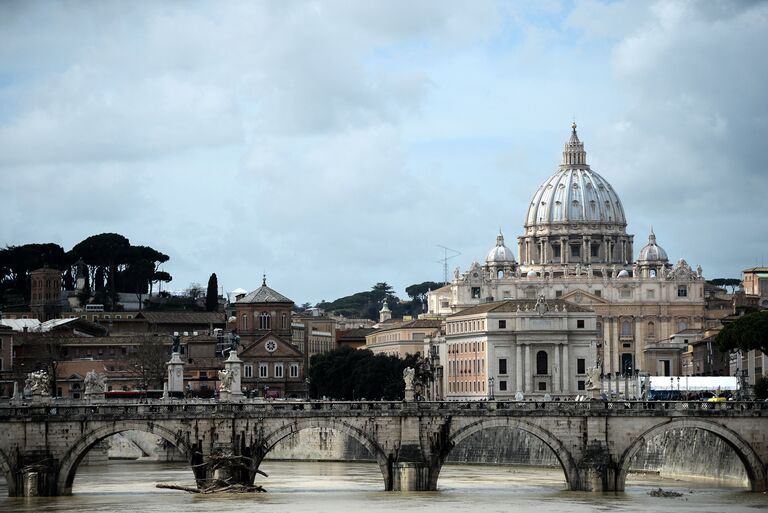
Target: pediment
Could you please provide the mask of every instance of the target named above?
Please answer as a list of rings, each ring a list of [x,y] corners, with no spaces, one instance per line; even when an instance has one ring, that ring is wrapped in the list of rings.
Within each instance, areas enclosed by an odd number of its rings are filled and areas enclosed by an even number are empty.
[[[586,291],[577,289],[562,295],[560,299],[579,305],[593,305],[597,304],[602,305],[606,305],[610,303],[607,300],[603,298]]]
[[[301,356],[302,354],[294,345],[282,337],[269,333],[261,337],[243,348],[239,355],[240,357],[273,356]],[[270,350],[271,345],[275,349]]]

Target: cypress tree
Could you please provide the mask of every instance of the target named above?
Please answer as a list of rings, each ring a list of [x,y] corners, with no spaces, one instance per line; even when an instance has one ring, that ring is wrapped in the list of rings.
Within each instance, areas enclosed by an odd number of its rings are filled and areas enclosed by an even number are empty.
[[[218,308],[218,285],[216,273],[212,273],[208,281],[206,297],[205,303],[206,311],[216,311]]]

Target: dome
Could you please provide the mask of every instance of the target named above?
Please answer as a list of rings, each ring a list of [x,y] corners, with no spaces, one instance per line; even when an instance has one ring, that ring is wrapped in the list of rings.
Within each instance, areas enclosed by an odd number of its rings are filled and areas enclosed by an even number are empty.
[[[618,274],[617,277],[620,278],[625,278],[629,277],[629,273],[626,269],[622,269]]]
[[[486,259],[486,263],[490,265],[495,264],[504,264],[515,263],[515,259],[511,249],[505,245],[503,236],[500,232],[496,240],[496,245],[490,250]]]
[[[532,199],[526,216],[525,227],[556,224],[588,224],[619,225],[626,228],[626,219],[621,201],[612,187],[606,180],[587,165],[584,148],[576,133],[576,124],[573,122],[570,140],[565,144],[562,163],[557,171],[539,187]]]
[[[665,250],[656,244],[656,237],[652,229],[651,231],[648,244],[641,249],[638,256],[638,262],[668,262],[668,258]]]
[[[538,276],[536,272],[537,271],[532,270],[528,272],[526,276],[528,277],[526,278],[537,278]]]

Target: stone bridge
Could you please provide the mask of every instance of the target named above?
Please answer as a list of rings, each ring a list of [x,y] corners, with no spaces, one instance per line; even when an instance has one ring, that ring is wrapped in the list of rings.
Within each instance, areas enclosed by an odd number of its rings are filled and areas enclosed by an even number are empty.
[[[130,429],[153,433],[177,447],[190,464],[199,487],[216,478],[244,484],[252,484],[260,464],[276,443],[306,428],[336,429],[363,444],[380,465],[385,490],[423,491],[436,489],[441,468],[452,447],[479,431],[492,428],[520,430],[538,438],[554,452],[562,467],[570,491],[622,491],[633,456],[653,437],[671,429],[692,428],[713,433],[733,449],[743,463],[752,491],[768,491],[768,403],[750,402],[707,403],[702,402],[318,402],[201,402],[161,400],[142,404],[101,402],[14,406],[0,406],[0,468],[7,481],[10,495],[70,495],[78,466],[89,449],[107,437]]]

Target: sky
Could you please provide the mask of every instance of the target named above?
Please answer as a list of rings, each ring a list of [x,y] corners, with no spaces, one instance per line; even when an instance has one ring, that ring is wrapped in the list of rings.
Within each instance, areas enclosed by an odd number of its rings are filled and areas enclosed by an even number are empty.
[[[768,135],[768,3],[741,1],[412,1],[291,1],[238,2],[6,1],[0,7],[0,246],[53,241],[67,250],[90,235],[112,231],[169,254],[170,288],[181,290],[216,273],[223,291],[258,288],[265,272],[268,285],[299,303],[332,300],[387,281],[402,298],[406,285],[443,279],[443,245],[461,253],[449,261],[449,272],[485,259],[500,229],[516,255],[528,203],[539,185],[556,171],[574,118],[591,167],[613,185],[622,201],[638,252],[652,228],[672,261],[684,258],[693,266],[701,265],[707,278],[739,277],[743,268],[768,264],[768,177],[765,148]]]

